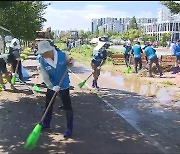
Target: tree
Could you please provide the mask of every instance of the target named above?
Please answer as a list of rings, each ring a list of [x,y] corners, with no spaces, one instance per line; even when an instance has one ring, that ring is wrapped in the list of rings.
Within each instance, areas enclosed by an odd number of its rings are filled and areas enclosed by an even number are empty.
[[[167,41],[169,41],[171,37],[171,34],[169,33],[163,33],[160,39],[160,44],[164,47],[166,47],[167,43]]]
[[[171,13],[177,14],[180,13],[180,2],[176,1],[161,1],[160,0],[161,4],[165,5],[169,10],[170,8]]]
[[[150,35],[146,34],[147,33],[142,33],[141,38],[144,43],[144,44],[150,40]]]
[[[122,35],[122,39],[126,41],[126,40],[130,40],[131,42],[131,43],[136,39],[140,38],[142,32],[138,30],[134,29],[129,29],[129,30],[123,33]]]
[[[138,29],[138,27],[135,16],[133,16],[133,17],[130,21],[129,25],[129,29]]]
[[[18,1],[16,2],[4,5],[5,7],[6,5],[6,9],[2,8],[0,8],[0,25],[4,27],[5,27],[11,31],[13,35],[21,39],[26,40],[30,40],[34,39],[36,35],[35,31],[39,30],[42,28],[43,24],[46,20],[44,17],[43,19],[44,11],[47,7],[47,5],[40,1]]]
[[[13,6],[16,2],[17,1],[0,1],[0,8],[4,8],[3,9]]]

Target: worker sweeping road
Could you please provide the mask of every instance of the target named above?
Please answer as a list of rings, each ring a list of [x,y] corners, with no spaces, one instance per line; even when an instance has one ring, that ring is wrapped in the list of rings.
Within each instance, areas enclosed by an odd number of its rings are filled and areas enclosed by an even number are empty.
[[[93,70],[93,75],[94,79],[93,80],[92,87],[96,89],[97,90],[99,90],[99,86],[97,84],[98,78],[100,74],[100,70],[102,65],[104,64],[107,57],[107,53],[106,49],[109,48],[110,45],[106,44],[106,42],[98,42],[98,45],[95,47],[93,55],[91,62],[91,66]]]
[[[70,82],[69,75],[70,74],[66,73],[67,67],[69,67],[73,66],[74,62],[72,58],[68,57],[65,53],[60,50],[55,49],[55,47],[51,46],[49,42],[47,41],[40,41],[38,45],[38,49],[37,54],[40,54],[39,58],[40,64],[40,70],[42,74],[43,80],[47,87],[46,100],[45,107],[46,109],[54,93],[57,92],[60,96],[61,97],[65,112],[66,116],[67,124],[67,130],[64,135],[64,139],[72,136],[73,128],[73,110],[71,104],[71,100],[69,92]],[[51,118],[52,120],[53,107],[54,99],[53,102],[48,111],[43,122],[42,128],[44,129],[46,128],[50,128]],[[63,80],[61,85],[59,87],[59,83],[62,78],[64,74],[65,72],[66,74],[64,80]]]
[[[14,38],[11,42],[9,49],[10,59],[10,60],[12,67],[13,73],[17,73],[15,72],[16,70],[16,66],[18,67],[17,72],[18,76],[19,74],[19,78],[21,81],[25,81],[24,80],[22,72],[22,68],[21,70],[22,66],[20,57],[21,49],[20,41],[16,38]]]

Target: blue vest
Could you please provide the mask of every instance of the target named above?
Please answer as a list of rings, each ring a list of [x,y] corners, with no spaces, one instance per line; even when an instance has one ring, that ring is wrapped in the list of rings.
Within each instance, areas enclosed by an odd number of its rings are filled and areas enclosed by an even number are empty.
[[[101,64],[102,60],[106,60],[107,56],[107,54],[106,50],[104,50],[100,52],[99,51],[94,53],[92,59],[92,61],[97,67]]]
[[[133,45],[133,50],[134,52],[133,53],[135,58],[140,58],[141,56],[141,46],[139,45],[135,45],[134,47]]]
[[[64,72],[65,72],[67,68],[66,61],[66,57],[65,53],[59,50],[57,52],[58,61],[57,59],[57,64],[56,68],[55,68],[47,63],[42,56],[41,58],[40,56],[40,62],[44,70],[46,70],[46,71],[49,76],[51,82],[54,86],[59,85],[59,83],[64,74]],[[70,82],[68,73],[67,73],[60,87],[63,89],[65,89],[69,88],[69,84]]]
[[[146,55],[148,60],[153,59],[151,58],[157,57],[154,50],[151,46],[149,46],[145,48],[145,53]]]

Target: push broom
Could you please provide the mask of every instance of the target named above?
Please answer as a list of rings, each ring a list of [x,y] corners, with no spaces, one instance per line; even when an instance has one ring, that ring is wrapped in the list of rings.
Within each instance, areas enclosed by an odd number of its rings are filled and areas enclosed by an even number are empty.
[[[82,88],[85,84],[87,80],[92,76],[94,72],[92,72],[87,78],[87,79],[86,79],[82,82],[81,82],[78,84],[79,88]],[[101,67],[104,61],[102,61],[100,65],[100,67]],[[94,68],[97,69],[97,68],[98,67]]]
[[[129,58],[129,63],[127,69],[126,68],[125,73],[129,74],[132,70],[130,65],[131,61],[131,55]]]
[[[37,85],[37,84],[33,84],[35,85],[32,87],[34,91],[41,93],[42,91]],[[38,79],[38,77],[36,77],[36,83],[37,83]],[[39,71],[38,70],[38,72],[39,72]]]
[[[31,133],[28,137],[27,139],[24,147],[25,149],[30,151],[34,149],[35,148],[37,143],[39,139],[42,128],[42,124],[47,113],[50,107],[58,92],[55,92],[53,95],[53,96],[50,101],[48,106],[47,107],[39,123],[37,124],[36,125]],[[60,86],[66,75],[68,71],[68,70],[67,68],[62,78],[59,83],[59,87]]]

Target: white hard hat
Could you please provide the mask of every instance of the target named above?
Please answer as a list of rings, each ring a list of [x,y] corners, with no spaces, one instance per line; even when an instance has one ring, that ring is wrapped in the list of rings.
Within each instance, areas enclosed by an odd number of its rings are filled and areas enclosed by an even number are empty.
[[[40,41],[38,44],[38,49],[37,54],[42,54],[48,51],[51,51],[55,49],[55,48],[50,45],[49,41],[45,41],[47,40],[43,41]]]

